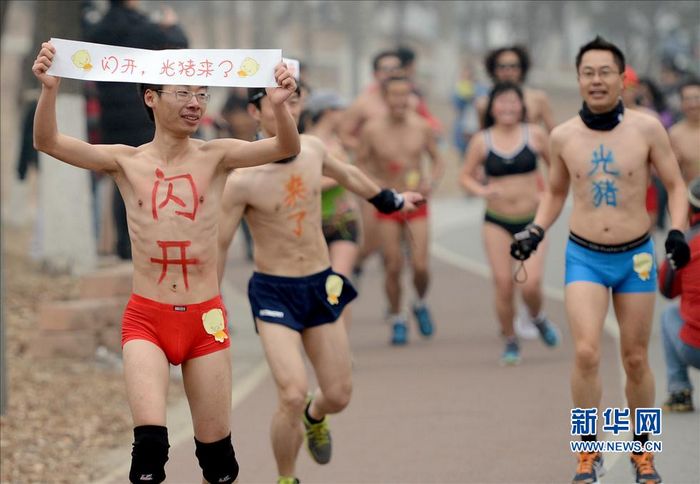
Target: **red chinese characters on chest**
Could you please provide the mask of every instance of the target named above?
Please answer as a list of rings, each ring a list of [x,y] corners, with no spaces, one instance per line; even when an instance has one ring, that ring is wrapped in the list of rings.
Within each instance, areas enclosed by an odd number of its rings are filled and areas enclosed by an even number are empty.
[[[158,220],[158,211],[164,208],[171,202],[185,210],[175,209],[175,214],[194,220],[195,218],[199,203],[199,199],[196,186],[192,177],[190,174],[179,175],[170,177],[165,177],[163,171],[157,168],[155,172],[157,179],[153,187],[151,200],[152,202],[152,213],[154,220]],[[159,188],[162,183],[164,186],[167,182],[167,192],[165,197],[159,195]]]
[[[307,191],[302,178],[298,175],[291,175],[289,180],[285,185],[285,190],[284,207],[295,208],[299,201],[306,198]],[[306,215],[306,211],[302,209],[296,210],[287,218],[296,220],[296,225],[293,232],[298,238],[303,234],[303,228],[302,223]]]
[[[194,221],[200,201],[197,188],[191,175],[187,174],[166,177],[162,170],[155,169],[156,180],[153,186],[151,199],[153,220],[159,221],[159,212],[171,203],[175,205],[174,214]],[[189,289],[188,272],[188,266],[201,263],[197,258],[188,258],[186,249],[192,245],[192,240],[157,240],[156,242],[162,253],[162,258],[150,257],[150,263],[161,264],[162,268],[158,283],[162,282],[166,275],[170,265],[181,266],[182,275],[186,291]],[[160,190],[161,185],[167,186],[167,190]],[[169,255],[176,255],[172,259]],[[173,253],[169,254],[171,248]]]
[[[160,284],[166,276],[169,265],[180,265],[182,268],[182,273],[185,286],[185,289],[189,289],[188,278],[188,265],[198,264],[199,260],[196,258],[187,258],[186,253],[186,249],[191,245],[191,241],[157,241],[158,246],[162,249],[162,258],[155,258],[153,257],[150,259],[152,263],[158,263],[162,265],[162,269],[158,284]],[[168,249],[170,248],[179,249],[179,258],[169,258]]]

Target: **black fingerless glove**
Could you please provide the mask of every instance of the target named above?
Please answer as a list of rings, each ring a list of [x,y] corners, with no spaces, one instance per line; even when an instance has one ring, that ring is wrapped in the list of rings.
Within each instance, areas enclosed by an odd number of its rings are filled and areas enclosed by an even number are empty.
[[[404,198],[394,190],[386,189],[382,189],[378,194],[367,200],[372,204],[382,213],[387,214],[400,210],[404,205]]]
[[[665,243],[666,256],[668,259],[670,264],[673,269],[679,269],[688,264],[691,255],[689,246],[685,239],[684,234],[680,231],[675,229],[671,229],[668,234]]]
[[[543,228],[535,224],[529,224],[524,230],[515,234],[513,243],[511,245],[510,253],[512,257],[518,260],[523,261],[529,258],[533,252],[535,252],[537,247],[544,237],[545,232]]]

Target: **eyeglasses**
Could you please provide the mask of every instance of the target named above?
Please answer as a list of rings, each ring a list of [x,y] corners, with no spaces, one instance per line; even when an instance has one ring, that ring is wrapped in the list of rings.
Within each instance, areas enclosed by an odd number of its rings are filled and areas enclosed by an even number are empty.
[[[500,63],[496,65],[497,70],[498,69],[520,69],[521,65],[518,63],[511,63],[507,64],[503,63]]]
[[[592,69],[585,69],[580,72],[578,76],[585,80],[589,81],[594,79],[597,74],[602,80],[608,80],[620,74],[619,72],[612,69],[604,68],[602,70],[596,71]]]
[[[156,91],[160,93],[174,94],[177,101],[185,103],[190,101],[195,96],[199,104],[206,104],[210,101],[211,95],[208,93],[196,93],[192,91],[185,90],[169,91],[161,90]]]

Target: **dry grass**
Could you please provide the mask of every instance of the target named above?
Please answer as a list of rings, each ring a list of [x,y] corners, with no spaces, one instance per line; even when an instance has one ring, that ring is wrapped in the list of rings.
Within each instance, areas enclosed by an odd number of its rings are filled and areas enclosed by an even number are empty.
[[[74,360],[63,358],[33,358],[31,349],[38,326],[38,309],[42,301],[77,297],[78,279],[72,276],[45,274],[26,254],[31,236],[27,230],[3,227],[3,245],[5,269],[5,297],[2,302],[6,327],[6,355],[8,402],[6,413],[0,420],[0,481],[16,483],[93,483],[100,472],[105,470],[101,456],[117,445],[131,441],[132,423],[126,400],[121,371],[93,360]],[[171,399],[181,397],[183,391],[174,384],[171,388]]]

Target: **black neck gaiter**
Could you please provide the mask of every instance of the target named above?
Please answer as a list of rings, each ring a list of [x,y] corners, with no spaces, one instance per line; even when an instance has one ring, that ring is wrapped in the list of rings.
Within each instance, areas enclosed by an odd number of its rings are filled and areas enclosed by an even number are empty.
[[[624,113],[624,107],[622,101],[618,101],[618,103],[613,110],[599,114],[591,112],[584,101],[579,114],[583,122],[589,129],[601,131],[609,131],[613,129],[622,121]]]

